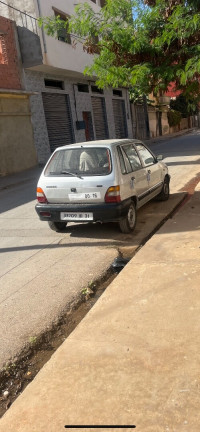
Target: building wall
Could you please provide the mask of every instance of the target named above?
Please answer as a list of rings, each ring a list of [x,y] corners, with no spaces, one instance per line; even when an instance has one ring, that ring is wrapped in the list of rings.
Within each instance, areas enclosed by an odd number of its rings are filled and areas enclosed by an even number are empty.
[[[27,95],[13,94],[0,94],[0,176],[19,172],[34,166],[37,164],[37,158],[33,138],[33,134],[29,102],[29,98]]]
[[[15,31],[16,33],[15,23],[5,18],[0,16],[0,88],[13,89],[22,89],[21,78],[21,73],[20,66],[19,57],[15,40]]]
[[[49,73],[54,73],[50,68],[56,67],[57,69],[64,70],[75,73],[83,73],[86,66],[92,64],[92,56],[83,51],[83,47],[82,44],[76,42],[76,45],[71,44],[61,41],[54,37],[48,36],[46,33],[44,36],[44,41],[42,41],[43,53],[43,66],[36,69],[40,70],[44,70],[44,64],[46,71],[49,69]],[[75,4],[87,3],[85,0],[79,0],[77,3],[73,0],[40,0],[38,4],[38,1],[39,0],[35,0],[35,5],[36,15],[39,16],[39,12],[38,5],[40,4],[41,15],[45,17],[46,16],[54,16],[55,9],[58,13],[62,13],[70,17],[74,12]],[[100,10],[99,6],[90,0],[86,1],[96,12]]]
[[[42,92],[68,94],[70,99],[71,112],[72,116],[75,139],[76,142],[81,142],[86,140],[85,135],[85,129],[77,130],[76,125],[76,120],[83,121],[82,111],[87,111],[91,112],[93,118],[92,106],[91,101],[91,96],[105,97],[106,110],[109,133],[109,138],[115,138],[115,126],[113,112],[112,101],[114,98],[112,90],[105,90],[103,95],[96,94],[91,92],[91,87],[89,93],[79,92],[77,86],[77,81],[73,80],[66,76],[61,76],[44,74],[40,72],[35,72],[28,70],[25,71],[26,89],[29,91],[34,91],[39,94],[31,96],[31,105],[32,119],[34,131],[34,140],[37,151],[39,163],[45,163],[50,155],[50,149],[42,98]],[[128,101],[128,96],[127,91],[123,89],[123,98],[125,101],[128,136],[132,138],[132,127],[130,111],[130,105]],[[51,89],[45,87],[44,78],[48,79],[63,80],[64,82],[64,90]]]
[[[22,89],[22,68],[20,60],[20,56],[17,35],[16,26],[14,22],[6,18],[0,16],[0,175],[5,175],[15,173],[31,167],[37,164],[37,160],[33,137],[33,133],[29,101],[29,97]]]
[[[74,12],[75,3],[85,3],[85,0],[80,0],[77,2],[73,0],[17,0],[8,0],[9,7],[0,3],[0,14],[15,21],[18,26],[27,28],[32,31],[36,32],[40,35],[41,45],[43,52],[43,64],[37,67],[37,70],[44,71],[44,70],[50,73],[55,73],[55,71],[51,70],[53,68],[62,70],[66,70],[74,74],[75,72],[81,74],[87,65],[92,64],[92,56],[83,51],[82,44],[78,43],[75,47],[70,44],[61,41],[53,37],[43,34],[37,23],[38,22],[30,17],[49,16],[54,16],[54,9],[61,13],[71,16]],[[96,11],[100,10],[99,3],[100,5],[100,0],[96,0],[96,4],[89,0],[86,2]],[[13,9],[12,7],[19,9],[17,10]],[[25,12],[28,15],[24,15]]]

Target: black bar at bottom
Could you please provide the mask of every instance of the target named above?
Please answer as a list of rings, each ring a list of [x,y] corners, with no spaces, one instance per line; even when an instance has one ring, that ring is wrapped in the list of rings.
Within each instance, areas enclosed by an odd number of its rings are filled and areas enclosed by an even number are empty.
[[[115,429],[123,428],[124,429],[128,428],[129,429],[136,428],[136,426],[134,425],[65,425],[65,428],[74,428],[72,429],[78,428],[82,428],[80,429],[87,428],[92,428],[97,429],[102,428],[106,429],[110,428]]]

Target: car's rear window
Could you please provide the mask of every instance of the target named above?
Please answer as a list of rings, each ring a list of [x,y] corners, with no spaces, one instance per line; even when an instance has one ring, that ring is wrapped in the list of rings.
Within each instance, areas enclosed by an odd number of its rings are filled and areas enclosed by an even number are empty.
[[[78,148],[70,149],[65,149],[57,151],[53,156],[48,165],[45,171],[45,176],[58,175],[63,175],[93,176],[108,175],[111,171],[111,159],[110,152],[107,148],[103,147],[101,148],[97,147],[87,148],[86,147],[82,148]]]

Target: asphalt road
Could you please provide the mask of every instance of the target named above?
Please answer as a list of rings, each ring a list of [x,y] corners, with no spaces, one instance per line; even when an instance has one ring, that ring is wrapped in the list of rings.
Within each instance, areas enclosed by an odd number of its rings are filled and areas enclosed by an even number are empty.
[[[28,179],[23,183],[17,184],[0,191],[0,324],[0,368],[19,352],[25,344],[33,337],[49,327],[66,308],[69,304],[73,302],[82,289],[108,269],[121,248],[127,255],[133,252],[155,227],[176,204],[181,196],[180,189],[200,171],[199,165],[200,159],[200,131],[196,131],[191,134],[150,145],[155,154],[163,154],[168,165],[171,176],[171,199],[166,203],[151,202],[139,211],[137,228],[134,234],[126,235],[121,234],[116,224],[98,225],[86,224],[69,224],[64,234],[56,233],[50,230],[47,224],[39,220],[34,209],[35,202],[34,198],[37,180]]]

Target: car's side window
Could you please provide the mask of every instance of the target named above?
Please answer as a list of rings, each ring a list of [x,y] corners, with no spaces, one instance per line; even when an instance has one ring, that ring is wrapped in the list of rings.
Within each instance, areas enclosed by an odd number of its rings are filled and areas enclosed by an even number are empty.
[[[128,172],[136,171],[143,168],[142,167],[141,162],[137,153],[135,149],[132,144],[125,144],[127,145],[123,145],[123,148],[122,146],[124,153],[125,153],[131,167],[131,171]]]
[[[121,148],[118,145],[117,149],[120,163],[120,166],[122,174],[126,174],[127,172],[127,171],[124,159],[123,157]]]
[[[156,163],[156,159],[155,158],[145,146],[140,143],[136,143],[137,150],[143,162],[145,167],[148,166],[152,165],[152,164]]]

